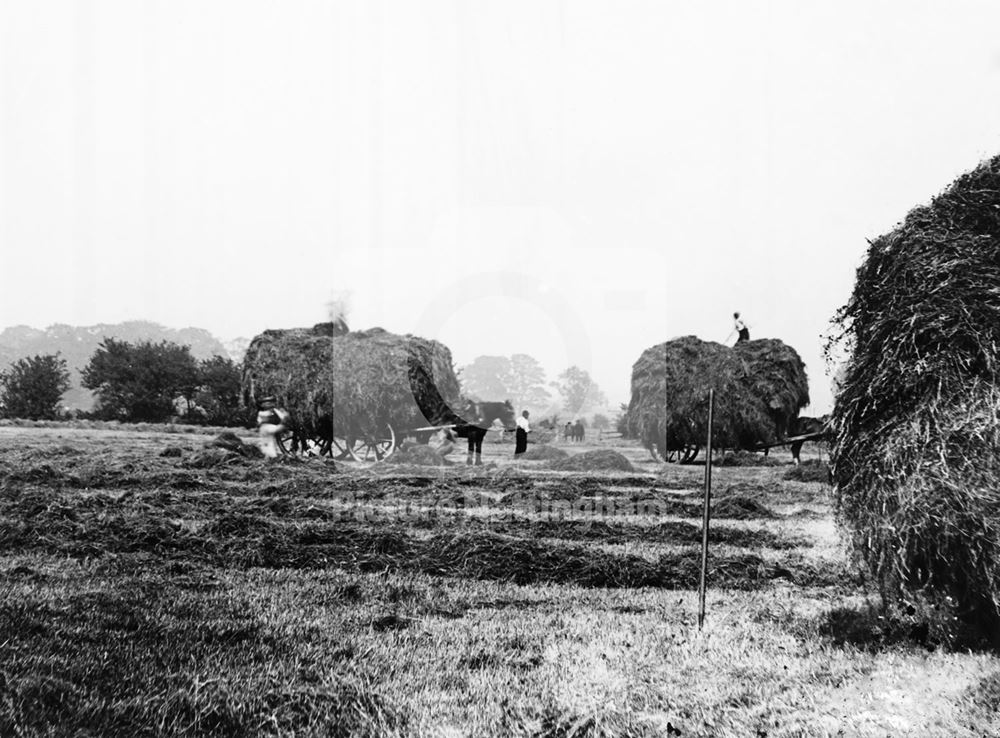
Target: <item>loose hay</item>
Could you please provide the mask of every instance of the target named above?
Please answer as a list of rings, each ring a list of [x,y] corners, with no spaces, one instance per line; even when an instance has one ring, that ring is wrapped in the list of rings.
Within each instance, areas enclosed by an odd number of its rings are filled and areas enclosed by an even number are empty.
[[[715,389],[716,400],[712,440],[716,447],[746,448],[784,438],[789,424],[809,401],[805,367],[795,350],[774,338],[739,343],[733,348],[687,335],[646,349],[633,367],[631,400],[626,415],[629,433],[642,441],[647,448],[665,459],[669,454],[703,445],[707,434],[707,398],[709,389]]]
[[[205,444],[206,448],[217,448],[225,450],[246,458],[263,458],[264,454],[257,444],[245,443],[235,434],[231,432],[225,432]]]
[[[741,495],[732,495],[712,501],[712,515],[719,518],[746,520],[751,519],[764,519],[777,517],[772,510],[758,501]]]
[[[772,457],[763,455],[765,454],[742,450],[727,453],[719,459],[713,462],[714,466],[725,467],[762,467],[781,466],[782,462]]]
[[[545,444],[533,444],[525,453],[518,457],[521,461],[553,461],[565,459],[570,456],[566,451],[557,447]]]
[[[413,444],[399,449],[385,461],[395,465],[407,464],[418,466],[434,466],[438,467],[451,466],[452,462],[448,460],[431,447],[418,444]]]
[[[802,463],[787,470],[783,476],[784,480],[804,482],[816,482],[825,484],[829,484],[831,480],[831,470],[827,463],[815,460],[811,460]]]
[[[873,241],[858,273],[853,295],[835,319],[842,332],[838,338],[849,353],[833,417],[835,436],[833,470],[839,519],[850,533],[856,553],[869,565],[887,603],[905,606],[924,595],[934,603],[951,606],[968,621],[977,621],[985,632],[1000,633],[1000,329],[1000,156],[964,175],[927,205],[914,208],[897,228]]]
[[[550,462],[547,468],[559,471],[616,471],[635,472],[634,467],[625,456],[617,452],[609,450],[595,450],[569,456]]]

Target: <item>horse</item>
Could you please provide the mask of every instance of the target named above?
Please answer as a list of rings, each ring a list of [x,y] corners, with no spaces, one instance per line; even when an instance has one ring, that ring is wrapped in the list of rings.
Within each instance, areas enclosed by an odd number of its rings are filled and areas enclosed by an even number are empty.
[[[487,402],[467,401],[461,415],[450,413],[451,417],[446,420],[454,424],[453,433],[460,438],[466,438],[468,442],[466,465],[482,465],[481,453],[483,441],[487,433],[493,426],[494,420],[499,420],[504,428],[510,429],[515,425],[514,410],[510,401],[498,402]]]
[[[468,439],[467,465],[481,465],[482,443],[488,431],[495,428],[494,421],[498,419],[505,429],[512,429],[515,424],[514,411],[510,401],[490,402],[460,400],[457,410],[453,408],[438,389],[433,378],[433,372],[426,367],[415,352],[408,354],[408,376],[414,400],[427,421],[434,426],[449,426],[456,437]]]
[[[808,417],[801,417],[797,418],[792,422],[793,436],[816,435],[823,433],[829,434],[829,415],[825,415],[818,418]],[[805,441],[799,440],[791,443],[790,446],[795,466],[800,464],[800,453]]]

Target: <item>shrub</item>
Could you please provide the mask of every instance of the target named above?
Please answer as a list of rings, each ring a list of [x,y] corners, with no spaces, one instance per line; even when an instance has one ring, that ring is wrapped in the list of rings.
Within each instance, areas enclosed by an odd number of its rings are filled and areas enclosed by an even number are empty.
[[[7,417],[31,419],[54,419],[58,416],[60,398],[70,387],[69,377],[66,362],[58,353],[54,355],[38,355],[16,361],[4,372],[0,375],[0,402]]]

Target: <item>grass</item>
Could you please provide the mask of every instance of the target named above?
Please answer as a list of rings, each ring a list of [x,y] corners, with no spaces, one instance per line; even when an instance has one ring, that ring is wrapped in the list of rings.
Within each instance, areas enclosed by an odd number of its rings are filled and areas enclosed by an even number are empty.
[[[670,485],[670,468],[653,473],[573,474],[518,470],[498,459],[492,470],[335,469],[321,463],[275,463],[251,459],[203,469],[186,468],[183,462],[203,449],[203,435],[135,436],[125,445],[107,431],[55,438],[63,429],[27,429],[0,454],[0,735],[394,735],[651,736],[836,735],[991,735],[1000,731],[994,705],[1000,660],[989,651],[951,651],[910,634],[911,624],[885,626],[830,534],[828,487],[781,480],[782,468],[718,469],[717,499],[753,500],[770,515],[713,522],[713,555],[706,627],[698,631],[696,591],[700,498],[684,468]],[[539,512],[520,502],[576,497],[605,503],[604,514]],[[787,516],[785,512],[805,503],[822,518]],[[635,510],[633,502],[653,499],[671,510]],[[182,456],[158,456],[167,445],[181,448]]]

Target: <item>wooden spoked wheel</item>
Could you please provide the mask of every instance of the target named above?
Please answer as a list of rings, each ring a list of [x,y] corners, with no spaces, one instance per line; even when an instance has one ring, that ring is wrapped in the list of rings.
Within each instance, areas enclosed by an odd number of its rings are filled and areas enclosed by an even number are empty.
[[[275,438],[280,451],[287,456],[322,457],[329,457],[335,460],[343,460],[351,458],[348,439],[333,437],[296,435],[290,431]]]
[[[380,462],[390,457],[396,449],[396,439],[395,434],[391,426],[387,425],[385,434],[379,438],[355,439],[346,446],[350,457],[359,462]]]

